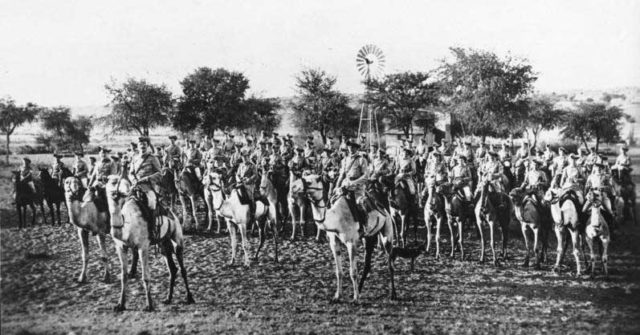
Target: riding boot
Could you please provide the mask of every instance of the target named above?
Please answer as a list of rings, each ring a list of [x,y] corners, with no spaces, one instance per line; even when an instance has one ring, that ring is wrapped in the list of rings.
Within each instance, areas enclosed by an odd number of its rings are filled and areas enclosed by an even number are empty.
[[[156,216],[155,215],[155,210],[148,209],[149,211],[147,220],[149,237],[150,243],[154,243],[157,239],[156,225],[155,220]]]
[[[365,232],[365,228],[367,224],[368,217],[368,213],[366,211],[362,206],[358,205],[356,205],[356,210],[357,218],[356,218],[359,223],[359,226],[358,231],[361,236],[363,236]]]
[[[250,201],[249,204],[249,222],[253,222],[255,218],[256,206],[256,202],[254,201]]]

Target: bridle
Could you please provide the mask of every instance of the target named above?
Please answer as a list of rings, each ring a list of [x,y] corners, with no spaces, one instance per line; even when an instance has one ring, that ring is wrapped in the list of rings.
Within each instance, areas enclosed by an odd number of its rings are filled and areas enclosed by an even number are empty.
[[[323,187],[309,186],[303,177],[301,180],[302,182],[303,189],[302,191],[313,206],[320,210],[324,210],[322,218],[320,219],[313,218],[316,224],[321,224],[325,222],[326,216],[326,202],[323,196],[318,199],[312,197],[310,191],[321,192],[325,191]]]

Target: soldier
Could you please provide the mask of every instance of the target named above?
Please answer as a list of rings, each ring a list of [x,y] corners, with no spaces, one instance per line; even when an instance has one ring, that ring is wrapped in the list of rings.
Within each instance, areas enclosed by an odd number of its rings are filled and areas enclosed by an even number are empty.
[[[584,206],[583,207],[583,212],[589,209],[594,197],[596,198],[600,198],[607,213],[613,216],[613,212],[610,198],[608,195],[612,193],[611,186],[607,177],[603,172],[604,166],[602,163],[595,163],[593,166],[591,175],[588,176],[585,186],[585,191],[588,195]]]
[[[313,173],[313,169],[317,164],[317,159],[316,154],[314,150],[314,144],[312,138],[314,138],[310,136],[308,140],[305,142],[305,146],[303,154],[304,159],[306,162],[306,172],[309,173]]]
[[[560,187],[560,179],[562,175],[563,170],[568,163],[568,160],[566,154],[566,150],[564,147],[560,147],[558,150],[559,155],[553,159],[553,161],[550,167],[550,171],[552,176],[552,183],[551,187]],[[547,156],[543,154],[543,158],[546,158]],[[547,162],[545,159],[545,163]]]
[[[51,171],[51,175],[53,178],[60,179],[62,172],[63,169],[66,168],[64,164],[61,160],[62,156],[56,153],[53,154],[54,159],[54,163],[52,165]],[[61,181],[59,180],[59,182],[63,182]]]
[[[377,180],[386,177],[392,174],[392,171],[390,167],[390,163],[385,151],[383,148],[379,148],[375,154],[373,158],[369,174],[371,180]]]
[[[83,159],[84,155],[81,151],[74,152],[75,159],[73,167],[73,175],[79,178],[84,188],[88,187],[88,181],[89,171],[87,165]]]
[[[247,138],[245,144],[240,146],[249,152],[252,153],[256,150],[253,139],[251,138]]]
[[[218,154],[218,149],[216,144],[219,140],[214,140],[212,145],[209,148],[203,155],[203,159],[205,163],[206,164],[210,162],[213,162]]]
[[[546,164],[547,166],[551,166],[553,163],[555,156],[554,152],[550,149],[550,145],[548,144],[546,144],[544,154],[543,152],[542,158]]]
[[[520,148],[516,151],[515,160],[516,160],[515,164],[517,167],[523,164],[525,160],[529,157],[530,153],[529,145],[528,142],[522,142],[522,144]]]
[[[120,175],[122,171],[122,167],[119,156],[115,155],[111,155],[110,158],[113,168],[113,169],[112,173],[116,175]]]
[[[234,153],[231,155],[229,164],[230,162],[231,173],[234,175],[242,160],[242,151],[243,149],[241,144],[237,142],[234,147]],[[243,150],[247,151],[249,150],[245,149]]]
[[[432,153],[431,158],[426,167],[424,175],[425,183],[426,186],[424,190],[422,195],[423,199],[427,198],[429,194],[429,189],[433,186],[438,186],[447,181],[448,174],[447,169],[442,153],[435,149]]]
[[[225,135],[225,140],[223,144],[224,151],[227,153],[229,153],[233,151],[234,145],[234,135],[229,133],[225,131],[224,133]]]
[[[266,150],[266,142],[264,139],[259,141],[259,147],[257,147],[253,153],[249,152],[250,157],[254,164],[259,164],[261,161],[264,154],[265,156]]]
[[[333,137],[331,136],[327,136],[326,139],[327,139],[326,141],[325,148],[330,150],[330,155],[335,149],[335,147],[333,141]]]
[[[96,163],[96,158],[94,157],[89,157],[88,174],[88,176],[91,176],[93,173]],[[89,184],[87,180],[87,182],[87,187]]]
[[[141,136],[138,140],[139,154],[133,157],[132,163],[129,171],[130,179],[135,186],[145,193],[147,200],[147,205],[150,210],[147,215],[148,230],[150,235],[149,237],[153,240],[155,229],[155,212],[159,203],[157,192],[157,184],[161,179],[161,166],[159,161],[156,156],[147,151],[148,138]]]
[[[458,157],[457,158],[458,162],[452,169],[448,179],[452,182],[454,186],[454,191],[461,188],[464,192],[467,200],[471,200],[472,195],[471,191],[473,188],[473,175],[470,169],[467,164],[467,157],[463,155]]]
[[[402,152],[395,171],[396,173],[396,177],[395,181],[396,183],[402,180],[406,182],[410,195],[415,196],[416,194],[416,187],[414,177],[416,173],[416,169],[415,162],[411,159],[412,153],[411,149],[405,148]]]
[[[625,173],[629,173],[631,170],[631,163],[630,158],[627,154],[629,148],[623,145],[620,149],[619,154],[616,159],[616,161],[612,169],[617,171],[618,178],[622,178]]]
[[[503,162],[503,163],[508,161],[510,164],[511,160],[511,152],[509,144],[506,141],[502,143],[502,145],[501,149],[498,153],[498,156],[501,162]]]
[[[255,214],[255,200],[254,192],[256,191],[255,184],[257,177],[257,171],[250,157],[250,153],[246,150],[242,150],[241,153],[242,160],[236,172],[236,183],[241,187],[242,199],[241,203],[249,205],[249,222],[253,221]]]
[[[94,188],[98,198],[102,201],[102,203],[106,204],[106,195],[104,186],[107,180],[108,176],[115,174],[117,170],[114,166],[112,161],[109,159],[108,154],[111,151],[103,147],[99,147],[99,159],[92,173],[88,183],[90,187]]]
[[[212,146],[209,139],[208,135],[204,135],[204,137],[200,143],[199,149],[203,154],[207,152]]]
[[[184,163],[184,168],[189,170],[192,173],[200,180],[202,175],[201,176],[200,166],[202,159],[202,153],[197,149],[195,140],[190,140],[187,149],[183,154],[184,158],[183,157]]]
[[[171,142],[165,151],[166,154],[164,158],[164,165],[172,169],[176,169],[179,168],[182,155],[182,151],[175,141],[179,138],[175,135],[170,135],[169,140]]]
[[[336,185],[340,185],[340,189],[352,193],[352,197],[347,197],[352,213],[356,219],[360,224],[360,228],[363,230],[367,223],[367,213],[363,206],[365,199],[365,184],[368,178],[368,168],[366,159],[357,154],[360,144],[350,141],[346,143],[349,155],[343,160]],[[338,189],[337,187],[334,191]]]
[[[417,157],[424,157],[427,152],[427,148],[426,141],[424,137],[423,137],[419,139],[419,143],[416,147],[416,150],[415,150]]]
[[[308,169],[306,160],[305,160],[303,155],[304,149],[297,147],[292,158],[288,163],[289,170],[292,175],[297,179],[302,177],[304,171]]]
[[[345,135],[341,135],[341,138],[339,148],[341,150],[348,151],[347,138]]]
[[[527,173],[522,185],[521,184],[521,188],[524,189],[527,195],[532,195],[537,205],[540,205],[543,197],[543,193],[547,184],[547,179],[546,174],[539,169],[543,164],[543,160],[536,159],[532,161],[531,168]]]
[[[599,156],[595,147],[592,147],[589,153],[585,159],[585,165],[588,170],[591,170],[593,165],[599,160]]]
[[[482,142],[476,151],[475,156],[478,162],[479,168],[487,159],[487,157],[486,157],[488,150],[486,143]]]
[[[479,170],[478,175],[478,180],[488,180],[493,187],[495,192],[505,192],[505,184],[507,183],[506,178],[503,172],[503,164],[499,161],[498,154],[492,151],[489,155],[489,160],[484,166],[482,170]],[[477,188],[476,193],[479,191]]]
[[[20,170],[20,180],[28,185],[32,192],[36,194],[36,189],[32,174],[31,161],[28,157],[23,157],[23,163]]]
[[[584,203],[584,197],[581,189],[581,185],[583,181],[583,176],[580,168],[575,164],[579,156],[572,154],[569,157],[568,164],[563,170],[560,180],[560,184],[564,192],[569,190],[573,190],[579,199],[579,203],[582,204]]]

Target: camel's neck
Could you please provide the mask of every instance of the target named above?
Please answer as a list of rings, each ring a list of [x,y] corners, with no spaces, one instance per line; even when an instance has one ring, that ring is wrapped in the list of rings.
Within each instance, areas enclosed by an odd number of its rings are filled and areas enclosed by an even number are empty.
[[[111,229],[118,228],[122,228],[123,224],[124,226],[123,218],[120,205],[117,200],[110,197],[107,197],[108,209],[109,207]],[[113,232],[112,230],[112,234],[113,236]]]
[[[599,226],[601,221],[601,217],[600,208],[598,207],[592,207],[591,210],[591,215],[590,224],[594,226]]]
[[[325,220],[326,212],[327,208],[326,210],[325,200],[323,199],[317,203],[311,202],[312,213],[314,221],[318,222],[322,222]]]
[[[73,224],[77,226],[79,222],[78,221],[81,214],[81,202],[77,200],[72,200],[67,197],[67,201],[68,215],[71,222]]]

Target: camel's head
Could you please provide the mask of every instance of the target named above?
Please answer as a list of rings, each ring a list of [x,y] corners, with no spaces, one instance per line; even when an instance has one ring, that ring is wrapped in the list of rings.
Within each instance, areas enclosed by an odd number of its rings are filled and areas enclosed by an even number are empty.
[[[80,191],[80,190],[83,186],[79,178],[75,177],[69,177],[64,180],[64,189],[66,193],[76,193]]]
[[[126,196],[130,192],[131,184],[128,180],[116,175],[110,175],[107,179],[106,185],[105,186],[107,197],[115,200],[121,197]]]
[[[302,190],[311,201],[317,202],[323,199],[324,194],[324,188],[322,182],[321,176],[316,174],[312,174],[304,176],[300,179],[302,182]]]
[[[545,194],[543,200],[546,202],[553,202],[558,199],[558,189],[550,188],[545,192]]]

